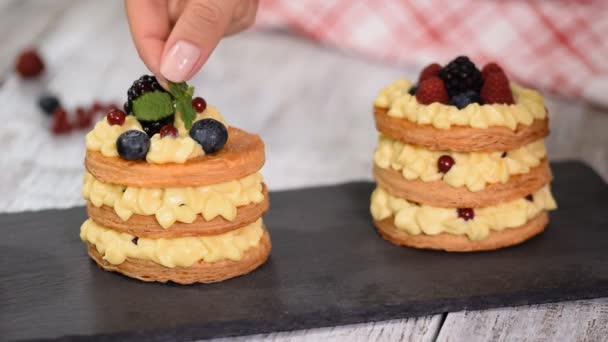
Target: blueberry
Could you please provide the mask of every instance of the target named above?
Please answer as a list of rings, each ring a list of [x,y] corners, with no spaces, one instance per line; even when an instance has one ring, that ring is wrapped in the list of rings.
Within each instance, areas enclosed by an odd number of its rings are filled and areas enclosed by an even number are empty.
[[[118,154],[119,152],[120,157],[126,160],[140,160],[144,159],[150,147],[150,140],[148,136],[145,132],[134,130],[129,130],[122,133],[118,138],[116,143]]]
[[[408,90],[408,92],[411,96],[415,95],[418,88],[418,84],[414,85]]]
[[[58,98],[52,95],[43,95],[43,96],[39,98],[38,103],[39,106],[42,111],[47,114],[50,115],[60,106],[60,102],[59,102]]]
[[[204,151],[208,154],[216,152],[223,148],[228,138],[228,133],[226,127],[220,122],[211,118],[207,118],[195,122],[189,132],[190,137],[201,145]]]
[[[459,109],[463,109],[464,108],[468,105],[472,103],[479,103],[480,101],[480,97],[478,93],[474,91],[470,90],[465,92],[464,92],[451,97],[449,100],[449,104],[455,106]]]

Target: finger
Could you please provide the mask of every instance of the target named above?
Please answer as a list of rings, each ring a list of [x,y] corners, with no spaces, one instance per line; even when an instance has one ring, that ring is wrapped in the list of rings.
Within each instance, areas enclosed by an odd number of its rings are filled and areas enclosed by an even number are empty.
[[[167,0],[125,0],[125,6],[130,29],[138,54],[151,72],[157,75],[160,74],[160,64],[165,42],[169,35],[170,31]]]
[[[231,35],[242,31],[250,27],[254,24],[257,11],[259,3],[259,0],[240,0],[234,11],[233,19],[224,35]]]
[[[160,72],[167,79],[174,82],[180,82],[188,80],[195,74],[206,61],[225,33],[231,19],[236,0],[190,0],[177,20],[174,27],[167,40],[161,61]]]

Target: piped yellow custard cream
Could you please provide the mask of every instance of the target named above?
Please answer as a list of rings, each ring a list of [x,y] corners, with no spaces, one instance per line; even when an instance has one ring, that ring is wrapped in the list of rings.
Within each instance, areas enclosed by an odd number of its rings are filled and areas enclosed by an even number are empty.
[[[424,234],[429,235],[436,235],[442,233],[458,235],[465,235],[471,240],[481,240],[487,237],[490,231],[499,231],[509,228],[515,228],[523,225],[543,211],[556,209],[556,204],[551,194],[549,186],[545,186],[535,193],[523,198],[493,206],[481,208],[440,208],[422,204],[413,203],[393,196],[385,190],[379,187],[372,193],[370,210],[373,217],[376,221],[392,218],[395,227],[412,235]]]
[[[244,227],[217,235],[193,237],[185,237],[170,239],[157,239],[137,238],[130,234],[118,232],[98,224],[89,218],[81,227],[80,236],[82,240],[94,246],[107,262],[116,265],[123,263],[127,258],[132,258],[150,261],[169,268],[180,267],[189,267],[198,262],[202,261],[210,263],[226,259],[236,261],[241,260],[248,249],[258,246],[264,233],[262,219]]]
[[[390,168],[400,172],[405,179],[410,180],[420,179],[425,182],[441,180],[454,187],[466,186],[472,192],[483,190],[487,184],[498,183],[506,183],[512,175],[528,173],[531,169],[539,165],[546,156],[546,151],[543,138],[515,150],[486,153],[480,152],[461,153],[446,151],[433,151],[417,146],[403,143],[397,140],[392,139],[384,135],[380,135],[377,148],[374,155],[374,161],[377,166],[385,169]]]
[[[176,222],[193,223],[197,215],[201,215],[207,222],[219,216],[229,221],[235,220],[238,207],[264,201],[262,178],[261,174],[257,172],[243,178],[221,183],[201,186],[162,189],[158,188],[143,188],[104,183],[98,180],[87,171],[84,176],[84,182],[82,190],[83,197],[97,207],[106,206],[113,208],[115,212],[122,220],[127,221],[133,214],[144,215],[154,215],[157,221],[163,228],[167,229]]]

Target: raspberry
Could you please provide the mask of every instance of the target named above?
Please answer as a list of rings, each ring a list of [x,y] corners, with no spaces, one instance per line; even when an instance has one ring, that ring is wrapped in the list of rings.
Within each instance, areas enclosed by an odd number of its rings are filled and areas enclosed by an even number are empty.
[[[419,103],[424,104],[430,104],[436,102],[447,104],[449,98],[444,85],[443,81],[437,77],[433,76],[421,82],[416,92],[416,98]]]
[[[441,67],[438,63],[434,63],[425,67],[421,72],[419,78],[419,83],[426,79],[430,77],[437,76],[438,76],[440,69],[441,71]]]
[[[504,73],[503,69],[497,64],[493,62],[486,64],[482,69],[481,73],[482,75],[482,79],[485,81],[488,75],[495,72],[499,72]]]
[[[44,63],[39,55],[36,50],[32,49],[28,49],[23,51],[18,57],[16,61],[15,67],[18,74],[25,78],[33,78],[41,74],[44,69]]]
[[[483,82],[480,71],[477,68],[474,63],[470,61],[468,57],[464,56],[460,56],[453,60],[440,70],[438,76],[444,81],[446,90],[450,97],[471,90],[477,92],[479,92]]]
[[[514,101],[511,89],[510,90],[509,82],[505,74],[501,72],[496,72],[488,74],[487,78],[484,83],[480,93],[480,97],[483,104],[514,104]]]

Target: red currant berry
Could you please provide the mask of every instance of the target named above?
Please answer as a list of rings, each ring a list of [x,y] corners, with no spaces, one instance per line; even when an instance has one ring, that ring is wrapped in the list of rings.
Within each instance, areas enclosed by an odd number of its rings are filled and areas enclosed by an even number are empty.
[[[206,109],[207,105],[206,101],[202,98],[201,97],[197,97],[192,100],[192,105],[197,113],[201,113],[202,112]]]
[[[161,138],[163,138],[167,136],[173,137],[177,137],[179,133],[176,127],[170,124],[169,124],[162,126],[160,130],[160,134]]]
[[[466,221],[474,219],[475,215],[474,210],[471,208],[458,208],[457,211],[458,217],[459,217]]]
[[[104,106],[98,101],[94,101],[96,102],[93,102],[91,109],[92,112],[98,112],[102,110],[103,110]]]
[[[448,172],[452,167],[455,163],[454,159],[451,156],[447,155],[443,155],[438,159],[437,166],[439,171],[444,174]]]
[[[41,74],[44,69],[44,64],[40,56],[36,50],[32,49],[28,49],[23,51],[17,58],[15,66],[17,72],[21,77],[26,78],[33,78]]]
[[[109,112],[106,117],[109,124],[112,125],[123,125],[125,121],[125,117],[126,117],[124,112],[117,109],[116,109]]]
[[[62,108],[57,108],[53,113],[52,133],[57,134],[61,134],[68,133],[72,128],[68,120],[66,111]]]
[[[75,126],[79,128],[86,128],[90,126],[92,119],[91,117],[84,108],[80,107],[79,106],[76,110],[76,122]]]

